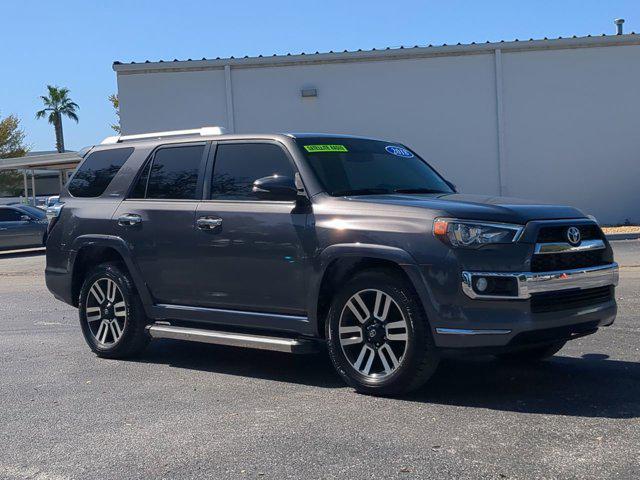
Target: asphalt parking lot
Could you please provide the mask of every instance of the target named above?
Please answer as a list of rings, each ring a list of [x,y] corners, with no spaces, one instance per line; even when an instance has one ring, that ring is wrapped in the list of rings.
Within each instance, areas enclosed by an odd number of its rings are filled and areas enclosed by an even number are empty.
[[[640,478],[640,240],[614,242],[618,262],[622,265],[619,290],[619,316],[615,324],[595,335],[570,342],[554,359],[534,367],[506,365],[487,358],[445,361],[428,386],[406,398],[389,399],[360,396],[342,384],[325,355],[300,356],[158,340],[136,361],[99,360],[87,349],[79,329],[76,310],[53,299],[44,285],[42,253],[0,254],[0,478],[22,479],[171,478]]]

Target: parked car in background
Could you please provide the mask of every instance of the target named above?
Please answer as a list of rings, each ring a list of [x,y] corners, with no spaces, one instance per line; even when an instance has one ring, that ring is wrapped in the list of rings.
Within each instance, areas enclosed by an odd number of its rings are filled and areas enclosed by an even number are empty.
[[[45,213],[42,209],[26,205],[17,205],[12,205],[0,206],[0,250],[8,250],[40,247],[44,246],[46,242],[48,221]]]
[[[54,195],[56,196],[51,196],[47,199],[45,207],[48,208],[53,206],[59,203],[59,199],[60,199],[59,195]]]

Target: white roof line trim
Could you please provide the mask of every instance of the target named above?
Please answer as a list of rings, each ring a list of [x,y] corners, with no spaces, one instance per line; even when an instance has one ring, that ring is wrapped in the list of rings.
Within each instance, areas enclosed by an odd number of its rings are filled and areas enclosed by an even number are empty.
[[[287,65],[393,59],[422,58],[426,57],[483,54],[490,53],[498,49],[504,52],[535,50],[582,48],[628,45],[640,45],[640,35],[632,34],[619,35],[595,36],[554,39],[466,44],[419,47],[412,47],[376,50],[289,55],[263,56],[256,57],[147,62],[135,63],[114,63],[112,69],[120,74],[137,73],[144,73],[152,71],[169,71],[202,70],[223,68],[227,65],[235,67],[282,66]]]
[[[140,134],[117,136],[110,136],[105,138],[101,143],[101,145],[108,145],[122,143],[129,141],[143,140],[182,136],[206,136],[221,135],[227,132],[225,128],[217,126],[207,126],[196,129],[180,130],[169,131],[153,132]]]

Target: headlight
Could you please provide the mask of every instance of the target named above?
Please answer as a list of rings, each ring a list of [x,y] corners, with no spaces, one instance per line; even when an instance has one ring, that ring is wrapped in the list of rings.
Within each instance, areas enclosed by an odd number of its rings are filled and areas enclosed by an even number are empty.
[[[523,227],[519,225],[487,222],[481,222],[438,218],[434,220],[434,235],[444,242],[454,247],[461,248],[477,248],[483,245],[499,243],[510,243],[516,241]]]

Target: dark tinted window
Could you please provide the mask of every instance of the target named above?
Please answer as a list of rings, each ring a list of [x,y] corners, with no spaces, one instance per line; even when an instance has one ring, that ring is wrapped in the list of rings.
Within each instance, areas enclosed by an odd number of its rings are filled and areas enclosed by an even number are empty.
[[[17,208],[25,212],[25,214],[30,214],[30,215],[39,219],[44,219],[46,216],[46,212],[39,208],[34,207],[29,205],[22,205],[18,207]]]
[[[312,168],[328,193],[334,196],[395,193],[401,194],[438,193],[451,193],[452,189],[428,164],[408,149],[398,144],[372,140],[338,137],[334,138],[320,137],[304,137],[296,140]]]
[[[77,170],[69,184],[69,191],[73,196],[80,197],[97,197],[103,194],[109,184],[125,162],[133,152],[135,148],[130,147],[126,148],[113,149],[95,152],[90,154],[78,170]]]
[[[20,212],[10,208],[0,208],[0,222],[13,221],[20,221],[20,218],[22,214]]]
[[[198,176],[202,162],[204,145],[164,148],[157,151],[154,156],[148,179],[145,198],[166,199],[197,199]]]
[[[136,183],[129,196],[129,198],[145,198],[146,191],[149,173],[152,163],[150,160],[146,164],[143,170],[140,174]]]
[[[276,175],[294,178],[294,170],[287,156],[281,147],[273,144],[262,144],[254,143],[250,144],[218,144],[212,181],[211,199],[249,199],[256,200],[257,198],[252,192],[253,182],[260,178]]]

